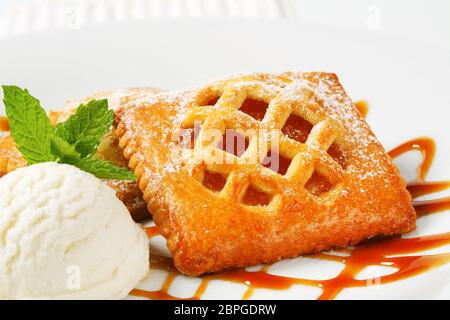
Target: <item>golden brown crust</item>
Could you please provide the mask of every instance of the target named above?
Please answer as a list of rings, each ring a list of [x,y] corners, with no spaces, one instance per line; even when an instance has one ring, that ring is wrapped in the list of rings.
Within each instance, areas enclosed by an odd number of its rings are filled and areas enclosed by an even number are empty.
[[[24,159],[22,155],[17,149],[13,139],[9,134],[10,133],[5,133],[0,139],[0,177],[18,168],[26,166],[27,164],[26,160]]]
[[[141,190],[139,188],[138,183],[134,181],[112,180],[108,180],[107,183],[110,187],[116,191],[116,197],[124,203],[131,215],[134,221],[138,222],[147,219],[151,218],[151,214],[147,211],[146,203],[143,199],[143,195]]]
[[[130,103],[116,112],[117,124],[116,132],[125,155],[136,174],[154,220],[166,238],[176,266],[183,273],[193,275],[268,262],[313,252],[351,245],[375,236],[405,233],[414,228],[416,215],[404,182],[381,145],[353,105],[334,74],[318,73],[286,73],[279,75],[260,74],[235,77],[213,83],[196,90],[174,93],[164,93]],[[258,135],[250,141],[248,148],[240,158],[234,157],[232,164],[220,164],[210,160],[215,156],[231,156],[217,149],[214,139],[207,139],[202,133],[209,129],[219,129],[223,132],[227,129],[276,129],[281,132],[280,153],[292,160],[286,174],[281,175],[259,164],[253,164],[248,161],[250,155],[264,156],[268,144],[266,135]],[[291,114],[301,117],[313,125],[306,142],[296,141],[283,130]],[[258,121],[238,110],[247,98],[266,101],[269,105],[263,121]],[[180,145],[173,134],[183,128],[192,128],[195,121],[202,121],[202,129],[193,149]],[[250,187],[269,195],[272,200],[268,205],[248,206],[243,202]],[[219,193],[205,187],[206,173],[221,174],[227,181]],[[336,144],[344,155],[345,163],[328,149]],[[317,177],[323,175],[331,186],[321,193],[324,185]],[[199,154],[201,161],[192,161]]]
[[[110,108],[115,109],[120,105],[126,103],[143,96],[147,96],[161,91],[154,88],[135,88],[122,91],[100,93],[78,100],[69,101],[64,109],[57,110],[49,112],[49,117],[53,126],[66,120],[76,109],[80,104],[85,103],[93,99],[101,99],[108,98]],[[150,218],[151,216],[147,209],[142,193],[138,187],[137,182],[131,181],[118,181],[112,180],[107,182],[116,192],[117,197],[124,203],[134,220],[139,221]],[[26,166],[27,162],[17,148],[11,136],[7,133],[2,137],[0,137],[0,177],[18,168]],[[100,145],[96,155],[119,166],[127,167],[128,163],[118,145],[118,140],[113,131],[112,131],[105,136]]]

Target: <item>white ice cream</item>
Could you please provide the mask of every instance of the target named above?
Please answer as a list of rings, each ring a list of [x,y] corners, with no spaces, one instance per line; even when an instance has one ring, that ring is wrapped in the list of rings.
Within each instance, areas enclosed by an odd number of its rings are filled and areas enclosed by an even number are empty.
[[[0,179],[0,299],[113,299],[125,297],[149,272],[149,245],[145,232],[133,222],[124,204],[115,196],[115,192],[97,178],[72,166],[52,163],[44,163],[16,170]]]

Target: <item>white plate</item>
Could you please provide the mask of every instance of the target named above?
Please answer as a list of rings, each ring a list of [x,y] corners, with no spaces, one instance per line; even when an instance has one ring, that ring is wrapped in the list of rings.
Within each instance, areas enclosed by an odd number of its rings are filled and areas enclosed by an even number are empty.
[[[435,162],[428,176],[429,180],[450,179],[450,141],[449,137],[450,95],[450,52],[422,44],[361,31],[326,26],[302,24],[290,22],[223,20],[199,20],[194,21],[182,20],[165,20],[115,23],[96,25],[74,30],[56,30],[0,40],[0,83],[27,87],[48,108],[61,106],[66,99],[85,95],[100,90],[146,85],[156,86],[166,89],[176,89],[201,83],[207,79],[235,73],[259,71],[318,70],[336,72],[353,100],[363,99],[369,101],[371,107],[368,120],[378,137],[388,149],[416,136],[431,136],[436,140],[438,148]],[[382,286],[345,289],[337,298],[450,298],[450,264],[415,277]],[[306,276],[321,279],[335,275],[343,267],[308,258],[299,258],[278,263],[269,270],[275,274]],[[256,290],[252,298],[270,299],[285,298],[291,299],[317,298],[321,289],[302,286],[295,286],[285,291]],[[450,211],[421,219],[413,236],[450,231]],[[203,298],[241,298],[246,286],[222,282],[212,282],[207,289]],[[200,281],[178,275],[168,293],[182,297],[190,296]],[[412,155],[402,158],[400,165],[404,176],[411,178],[419,157]],[[164,274],[155,270],[139,287],[154,290],[164,281]],[[151,241],[153,251],[165,246],[159,239]],[[450,252],[450,246],[438,248],[436,252]]]

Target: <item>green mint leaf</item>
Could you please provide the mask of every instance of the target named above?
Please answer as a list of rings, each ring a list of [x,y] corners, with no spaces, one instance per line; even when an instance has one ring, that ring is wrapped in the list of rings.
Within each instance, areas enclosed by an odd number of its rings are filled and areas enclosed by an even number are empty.
[[[90,173],[101,179],[130,180],[135,180],[134,174],[128,169],[116,166],[110,162],[92,157],[88,158],[82,158],[79,152],[75,151],[75,146],[70,144],[62,138],[56,136],[51,139],[51,149],[53,153],[57,158],[57,162],[62,163],[70,164],[75,166],[82,170]]]
[[[76,151],[80,153],[82,157],[88,157],[94,155],[100,143],[105,134],[110,130],[114,120],[114,113],[112,110],[108,110],[108,102],[105,98],[104,100],[92,100],[85,105],[83,104],[78,107],[76,113],[69,117],[66,122],[59,124],[56,128],[56,134],[70,144],[75,146]]]
[[[54,161],[73,165],[102,179],[135,180],[134,174],[126,168],[118,167],[107,161],[97,159],[93,157],[102,139],[112,126],[114,118],[114,112],[108,109],[108,100],[92,100],[88,104],[80,106],[75,113],[64,123],[57,126],[56,130],[52,127],[45,111],[40,105],[39,101],[30,95],[28,91],[15,86],[3,86],[4,96],[4,101],[9,122],[11,134],[18,148],[29,164]]]
[[[66,141],[60,137],[55,136],[50,139],[51,151],[56,158],[56,162],[70,164],[74,165],[82,159],[80,153],[75,150],[75,146],[70,144]]]
[[[44,162],[54,161],[55,159],[50,149],[50,138],[54,135],[54,131],[47,116],[45,111],[41,106],[39,101],[29,94],[27,90],[23,90],[16,86],[3,86],[5,108],[9,121],[11,135],[15,142],[17,147],[29,164]]]
[[[130,180],[135,180],[134,174],[130,171],[128,169],[116,166],[110,162],[104,160],[93,158],[82,158],[79,152],[75,151],[75,147],[60,137],[56,136],[51,139],[51,149],[53,153],[57,158],[57,162],[62,163],[70,164],[75,166],[82,170],[90,173],[101,179]]]
[[[136,178],[132,172],[126,168],[116,166],[110,162],[104,160],[92,158],[86,158],[84,159],[80,159],[77,163],[73,164],[82,170],[83,170],[92,174],[101,179],[127,180],[135,180]]]

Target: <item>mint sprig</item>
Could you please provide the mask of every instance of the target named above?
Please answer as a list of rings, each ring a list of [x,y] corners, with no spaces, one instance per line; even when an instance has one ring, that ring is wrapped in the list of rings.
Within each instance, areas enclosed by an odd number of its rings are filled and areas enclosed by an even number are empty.
[[[43,162],[54,161],[55,159],[50,149],[50,137],[53,136],[53,129],[45,111],[40,105],[39,101],[29,94],[27,90],[23,90],[15,86],[3,86],[4,96],[4,103],[6,107],[6,113],[9,120],[10,132],[19,150],[22,154],[29,164],[33,164]]]
[[[50,140],[52,154],[56,157],[56,161],[62,163],[70,164],[74,165],[81,157],[81,153],[77,152],[74,145],[72,145],[65,140],[58,136],[53,136]]]
[[[82,170],[93,173],[94,172],[97,177],[101,179],[127,180],[135,180],[136,178],[134,174],[129,170],[122,167],[116,166],[110,162],[101,159],[93,158],[83,158],[74,164],[76,166]]]
[[[116,166],[110,162],[92,157],[87,157],[83,158],[81,154],[76,150],[75,146],[70,144],[66,141],[58,136],[54,136],[51,140],[51,149],[53,154],[57,157],[57,161],[63,163],[74,165],[80,169],[93,174],[97,177],[101,179],[130,180],[134,180],[135,178],[134,174],[129,170],[125,168]]]
[[[114,120],[114,112],[108,109],[108,100],[93,100],[86,104],[82,104],[73,115],[68,118],[66,122],[59,124],[56,128],[52,127],[45,111],[41,106],[38,100],[29,94],[27,90],[23,90],[16,86],[3,86],[5,107],[9,122],[11,135],[16,143],[17,147],[29,164],[45,162],[54,162],[71,164],[102,179],[135,180],[134,174],[128,169],[116,166],[110,162],[94,157],[103,136],[110,130]]]
[[[91,100],[87,105],[82,104],[78,107],[77,112],[64,122],[56,126],[56,135],[62,138],[75,147],[82,157],[87,157],[92,156],[96,152],[101,140],[111,127],[114,120],[114,112],[108,109],[108,102],[105,98],[104,100]]]

